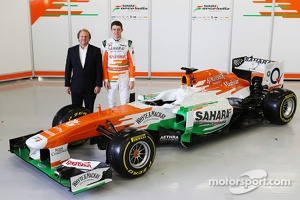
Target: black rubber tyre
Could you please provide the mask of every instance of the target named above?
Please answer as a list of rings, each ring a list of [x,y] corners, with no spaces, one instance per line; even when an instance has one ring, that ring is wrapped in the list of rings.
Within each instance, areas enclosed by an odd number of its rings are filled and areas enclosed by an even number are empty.
[[[74,105],[68,105],[66,106],[65,106],[58,111],[54,117],[52,123],[52,127],[56,126],[60,124],[71,120],[88,114],[91,113],[89,110],[83,107],[79,107]]]
[[[109,145],[107,151],[107,161],[116,172],[123,176],[131,178],[135,178],[140,176],[146,173],[151,167],[154,161],[155,156],[156,152],[156,147],[154,142],[150,134],[144,130],[139,129],[130,127],[124,129],[115,135]]]
[[[297,98],[294,92],[291,91],[283,88],[276,88],[272,90],[266,95],[266,96],[263,110],[265,118],[272,123],[282,125],[289,123],[293,118],[294,115],[296,111],[297,103]]]
[[[56,126],[60,124],[74,119],[88,114],[91,113],[89,110],[83,107],[80,107],[72,105],[68,105],[66,106],[65,106],[58,111],[54,117],[52,123],[52,127]],[[69,144],[71,146],[79,146],[85,143],[88,140],[78,140],[80,141],[76,141]]]

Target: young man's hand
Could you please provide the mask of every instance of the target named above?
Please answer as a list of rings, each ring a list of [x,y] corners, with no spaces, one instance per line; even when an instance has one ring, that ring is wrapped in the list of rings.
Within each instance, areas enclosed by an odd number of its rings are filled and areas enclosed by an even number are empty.
[[[134,81],[130,81],[129,84],[128,88],[130,89],[128,90],[132,90],[134,87]]]
[[[109,82],[107,81],[104,82],[104,86],[106,89],[110,89],[111,87]]]

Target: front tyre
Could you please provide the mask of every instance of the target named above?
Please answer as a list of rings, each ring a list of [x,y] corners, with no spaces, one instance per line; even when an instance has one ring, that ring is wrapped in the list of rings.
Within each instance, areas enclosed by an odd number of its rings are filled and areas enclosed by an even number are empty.
[[[289,90],[281,88],[275,88],[268,93],[265,99],[264,106],[263,110],[265,118],[272,123],[282,125],[289,123],[292,119],[295,113],[297,105],[297,98],[295,94],[295,93]]]
[[[109,145],[107,151],[107,158],[108,162],[115,171],[121,175],[126,177],[133,178],[138,177],[144,174],[149,170],[153,163],[155,158],[156,148],[153,139],[149,133],[144,130],[142,130],[130,127],[127,127],[115,135]]]
[[[68,105],[66,106],[65,106],[58,111],[54,117],[52,123],[52,127],[56,126],[63,123],[74,119],[91,113],[89,110],[83,107],[72,105]],[[80,146],[84,144],[87,140],[85,139],[83,140],[75,141],[71,143],[69,143],[69,146],[75,147],[76,146]]]
[[[89,110],[83,107],[77,106],[70,104],[72,105],[69,105],[65,106],[58,111],[54,117],[52,123],[52,127],[56,126],[63,123],[74,119],[91,113]]]

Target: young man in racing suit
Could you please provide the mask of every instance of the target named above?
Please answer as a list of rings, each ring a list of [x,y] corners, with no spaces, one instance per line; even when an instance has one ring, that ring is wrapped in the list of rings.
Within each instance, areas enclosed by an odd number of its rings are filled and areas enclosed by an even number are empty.
[[[132,45],[132,41],[126,39],[121,36],[123,29],[122,23],[118,21],[113,21],[111,25],[112,38],[110,38],[102,42],[102,52],[103,58],[102,62],[103,66],[103,72],[104,86],[107,90],[108,96],[108,106],[111,108],[116,106],[116,95],[119,90],[120,101],[121,105],[128,103],[129,99],[129,90],[134,89],[135,73],[134,50]]]

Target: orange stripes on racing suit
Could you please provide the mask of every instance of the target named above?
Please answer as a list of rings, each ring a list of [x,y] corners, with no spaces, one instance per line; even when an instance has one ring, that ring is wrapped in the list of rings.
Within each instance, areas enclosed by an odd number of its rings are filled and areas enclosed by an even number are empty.
[[[134,52],[131,40],[126,40],[128,39],[122,38],[118,41],[111,38],[102,42],[103,46],[102,48],[103,50],[103,76],[104,81],[109,81],[114,82],[118,80],[118,75],[123,74],[127,72],[129,72],[129,77],[131,82],[135,80],[135,69]]]

